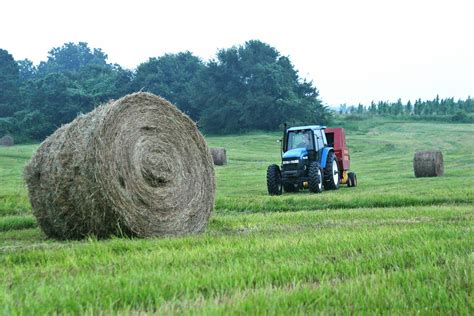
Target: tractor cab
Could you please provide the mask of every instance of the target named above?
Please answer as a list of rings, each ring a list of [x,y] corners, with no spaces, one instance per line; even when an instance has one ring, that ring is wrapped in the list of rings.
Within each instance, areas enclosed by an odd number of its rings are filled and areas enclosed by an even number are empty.
[[[326,126],[314,125],[294,127],[287,129],[285,124],[281,150],[282,166],[274,165],[269,166],[267,170],[267,184],[269,195],[280,195],[284,189],[285,192],[294,192],[307,188],[312,192],[318,193],[325,189],[338,189],[341,183],[347,183],[348,179],[347,171],[349,166],[349,160],[348,151],[345,145],[345,134],[342,128],[327,129],[328,133],[325,132]],[[344,148],[334,148],[335,144],[337,146],[344,146]]]
[[[327,142],[323,129],[324,131],[325,126],[319,126],[316,125],[312,126],[308,126],[296,127],[288,129],[284,135],[282,150],[282,161],[293,158],[298,158],[302,156],[311,161],[316,160],[322,149],[327,146]]]

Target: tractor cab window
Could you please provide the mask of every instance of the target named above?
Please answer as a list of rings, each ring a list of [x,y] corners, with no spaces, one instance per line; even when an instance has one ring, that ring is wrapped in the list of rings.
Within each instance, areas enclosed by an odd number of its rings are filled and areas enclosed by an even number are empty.
[[[323,137],[324,133],[323,134],[321,130],[315,130],[314,133],[314,137],[317,149],[318,150],[319,150],[325,147],[325,138]]]
[[[310,150],[314,149],[314,148],[311,136],[311,131],[307,130],[303,130],[299,131],[290,131],[288,134],[288,145],[287,150],[289,150],[297,148],[306,148]]]

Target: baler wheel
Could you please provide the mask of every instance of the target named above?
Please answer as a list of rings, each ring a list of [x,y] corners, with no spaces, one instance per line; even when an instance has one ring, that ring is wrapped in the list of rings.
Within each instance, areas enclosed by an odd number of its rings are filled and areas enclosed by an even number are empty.
[[[356,187],[357,185],[357,177],[355,173],[353,172],[349,172],[348,175],[348,187]]]

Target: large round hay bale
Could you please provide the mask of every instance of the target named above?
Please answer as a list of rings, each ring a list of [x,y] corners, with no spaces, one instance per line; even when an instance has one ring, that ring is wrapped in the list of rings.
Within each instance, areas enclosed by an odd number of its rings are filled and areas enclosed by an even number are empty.
[[[413,164],[414,172],[416,177],[433,177],[442,176],[444,172],[444,167],[443,156],[440,151],[425,151],[421,152],[416,152],[414,156]]]
[[[209,150],[195,123],[166,100],[148,93],[136,93],[99,107],[87,115],[80,116],[71,123],[60,128],[42,143],[24,171],[33,212],[44,232],[51,237],[61,239],[78,239],[92,234],[100,238],[116,235],[147,237],[153,236],[179,235],[201,232],[206,226],[214,204],[215,189],[214,168]]]
[[[227,163],[226,149],[221,147],[217,147],[219,148],[210,148],[212,157],[214,164],[215,165],[219,165],[219,166],[223,165]]]
[[[13,146],[14,144],[14,139],[10,135],[6,135],[1,138],[0,139],[0,146]]]

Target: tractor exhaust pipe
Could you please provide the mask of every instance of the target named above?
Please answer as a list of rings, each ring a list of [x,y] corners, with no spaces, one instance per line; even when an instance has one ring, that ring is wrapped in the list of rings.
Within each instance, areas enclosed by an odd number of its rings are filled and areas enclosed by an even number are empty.
[[[287,124],[286,121],[283,125],[284,127],[283,136],[281,146],[281,158],[283,158],[283,154],[286,148],[285,149],[286,144],[287,130]]]

